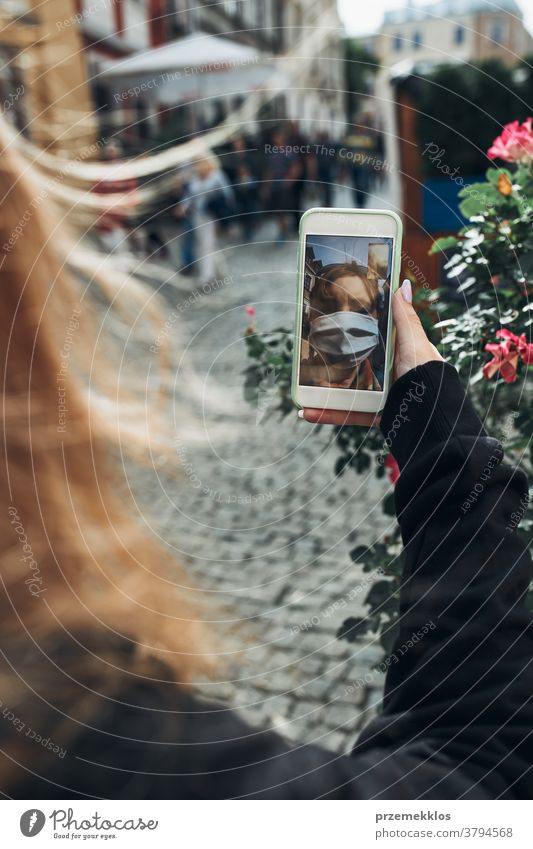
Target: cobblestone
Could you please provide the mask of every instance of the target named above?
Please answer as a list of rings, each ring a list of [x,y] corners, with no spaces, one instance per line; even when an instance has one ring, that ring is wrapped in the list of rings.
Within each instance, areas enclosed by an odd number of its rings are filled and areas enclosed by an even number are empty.
[[[391,522],[376,506],[388,491],[386,482],[349,473],[337,479],[333,471],[337,453],[330,430],[311,426],[292,415],[282,420],[277,414],[260,417],[243,399],[242,389],[245,352],[242,337],[247,320],[244,306],[255,304],[259,329],[293,325],[296,243],[274,245],[267,227],[253,245],[231,245],[224,251],[232,282],[195,301],[171,328],[177,344],[173,427],[192,470],[178,477],[163,457],[154,469],[129,468],[129,481],[143,515],[187,569],[192,581],[205,589],[213,618],[242,623],[238,633],[229,630],[223,650],[241,647],[234,681],[202,686],[205,697],[227,701],[254,725],[271,724],[293,740],[316,741],[336,752],[346,752],[367,716],[375,712],[384,676],[374,674],[375,684],[358,688],[349,696],[344,692],[351,682],[369,672],[381,653],[369,635],[366,648],[336,641],[336,630],[346,616],[362,614],[365,589],[351,602],[348,593],[367,579],[360,565],[351,563],[348,553],[354,544],[371,544]],[[178,276],[162,292],[170,308],[196,289],[195,283]],[[136,376],[143,378],[151,361],[147,343],[143,362],[138,344],[134,349]]]

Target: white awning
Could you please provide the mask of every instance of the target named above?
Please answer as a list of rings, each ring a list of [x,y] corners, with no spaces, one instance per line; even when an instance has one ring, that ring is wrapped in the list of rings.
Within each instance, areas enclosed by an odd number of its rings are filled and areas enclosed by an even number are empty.
[[[132,98],[141,97],[148,103],[170,106],[199,99],[246,93],[263,87],[271,77],[275,68],[274,57],[225,38],[200,32],[175,41],[169,44],[121,59],[103,63],[97,78],[106,83],[116,103],[125,107]]]
[[[100,78],[136,77],[180,70],[194,69],[198,73],[204,71],[208,73],[221,72],[245,65],[257,63],[270,58],[256,49],[225,38],[202,32],[198,32],[157,48],[150,49],[126,58],[102,64],[102,69],[99,74]]]

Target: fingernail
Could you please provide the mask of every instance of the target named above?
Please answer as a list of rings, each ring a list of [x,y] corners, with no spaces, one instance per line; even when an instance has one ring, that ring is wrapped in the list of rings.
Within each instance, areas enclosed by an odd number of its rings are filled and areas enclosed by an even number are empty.
[[[405,301],[412,304],[412,288],[410,280],[406,279],[402,282],[401,288],[402,296]]]
[[[304,417],[304,413],[303,409],[299,409],[297,413],[298,418],[303,419]]]

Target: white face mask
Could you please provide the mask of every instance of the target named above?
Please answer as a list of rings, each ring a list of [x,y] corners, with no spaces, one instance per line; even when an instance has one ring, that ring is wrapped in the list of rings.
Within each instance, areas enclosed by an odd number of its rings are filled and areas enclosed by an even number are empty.
[[[379,344],[379,328],[377,319],[365,314],[348,311],[343,311],[318,317],[310,323],[309,343],[318,353],[332,357],[348,366],[355,366],[365,360]]]

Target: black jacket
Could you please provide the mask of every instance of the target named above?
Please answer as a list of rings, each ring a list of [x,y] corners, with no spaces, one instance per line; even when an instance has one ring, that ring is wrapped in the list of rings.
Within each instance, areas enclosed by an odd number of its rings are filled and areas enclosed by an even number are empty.
[[[251,729],[230,710],[196,700],[172,683],[152,683],[134,676],[113,699],[103,698],[95,720],[80,722],[64,756],[51,756],[40,776],[29,774],[6,792],[19,798],[111,797],[124,798],[343,798],[420,799],[529,798],[532,790],[533,724],[532,617],[523,602],[530,578],[530,563],[526,548],[514,528],[526,500],[526,479],[521,472],[502,463],[502,446],[486,434],[451,366],[433,362],[412,370],[393,385],[382,419],[382,431],[402,471],[394,494],[407,557],[401,592],[401,631],[389,665],[382,713],[363,731],[350,756],[339,756],[310,745],[290,745],[272,731]],[[57,646],[57,661],[75,678],[77,647]],[[168,678],[168,672],[153,664],[153,678]],[[404,652],[404,645],[419,631],[425,635]]]

